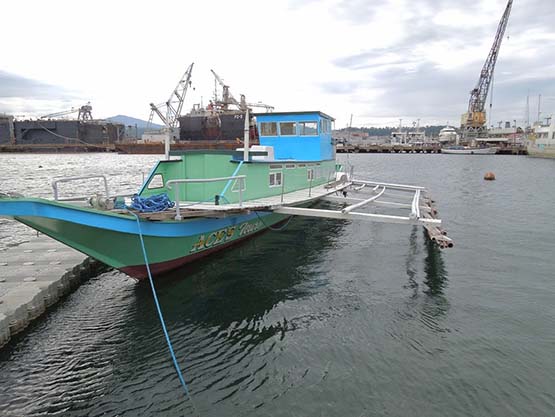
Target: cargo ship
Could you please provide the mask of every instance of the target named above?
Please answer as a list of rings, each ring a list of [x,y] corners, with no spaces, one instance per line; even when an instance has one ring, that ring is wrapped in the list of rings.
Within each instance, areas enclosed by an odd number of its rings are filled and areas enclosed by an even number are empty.
[[[93,119],[91,113],[92,107],[88,104],[78,108],[43,116],[37,119],[29,119],[19,120],[10,115],[0,113],[0,152],[97,152],[114,151],[114,144],[124,137],[125,131],[125,125],[101,119]],[[66,119],[62,117],[76,112],[80,113],[77,119]]]
[[[187,150],[213,149],[232,150],[242,143],[244,132],[246,114],[254,108],[263,108],[268,112],[273,111],[274,107],[260,102],[254,103],[248,103],[244,95],[237,99],[232,94],[228,85],[212,70],[216,83],[221,86],[221,94],[215,89],[213,99],[205,106],[201,104],[194,104],[190,111],[182,116],[180,112],[187,89],[190,83],[193,64],[191,64],[183,76],[175,90],[167,101],[158,106],[151,103],[151,120],[156,113],[166,126],[165,131],[145,132],[140,140],[134,141],[119,142],[115,146],[117,152],[122,153],[163,154],[165,137],[169,134],[171,142],[171,149],[176,151]],[[255,119],[250,125],[249,139],[251,144],[255,145],[259,144],[259,136]],[[177,103],[175,107],[171,107],[172,103]]]
[[[555,158],[555,119],[553,115],[548,118],[546,124],[539,123],[535,125],[527,148],[529,156],[548,158]]]

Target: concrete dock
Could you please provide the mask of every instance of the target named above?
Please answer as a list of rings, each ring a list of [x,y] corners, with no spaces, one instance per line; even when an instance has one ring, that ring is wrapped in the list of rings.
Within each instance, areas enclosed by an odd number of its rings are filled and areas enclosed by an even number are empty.
[[[103,265],[81,253],[62,244],[44,235],[40,235],[30,241],[11,248],[0,248],[0,348],[9,342],[12,336],[22,331],[35,319],[41,315],[52,305],[79,286],[82,281],[96,274]]]

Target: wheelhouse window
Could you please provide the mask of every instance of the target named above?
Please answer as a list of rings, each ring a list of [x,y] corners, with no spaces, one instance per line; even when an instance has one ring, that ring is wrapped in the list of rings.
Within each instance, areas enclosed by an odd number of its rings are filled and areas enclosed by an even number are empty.
[[[327,134],[331,133],[331,121],[327,119],[321,119],[320,122],[320,129],[321,133],[323,133]]]
[[[307,136],[313,136],[318,135],[318,123],[316,122],[299,122],[299,130],[300,135]]]
[[[296,122],[281,122],[279,123],[280,131],[280,135],[283,136],[291,136],[296,135]]]
[[[277,123],[275,122],[261,122],[260,125],[260,135],[263,136],[277,136],[278,134],[277,127]]]
[[[269,174],[269,186],[272,187],[277,187],[282,185],[282,173],[280,172],[273,172]]]

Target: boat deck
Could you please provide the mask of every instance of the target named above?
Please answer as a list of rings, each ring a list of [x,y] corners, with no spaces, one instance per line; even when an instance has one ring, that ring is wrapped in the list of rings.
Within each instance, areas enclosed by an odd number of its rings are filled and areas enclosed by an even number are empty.
[[[242,203],[225,203],[217,205],[213,202],[183,201],[179,203],[179,210],[176,208],[169,209],[162,212],[149,213],[143,212],[144,213],[136,212],[141,218],[151,220],[158,220],[183,219],[197,217],[220,217],[253,211],[275,210],[275,209],[286,206],[298,206],[313,202],[320,200],[324,197],[338,193],[352,185],[352,182],[339,181],[316,186],[309,189],[304,189],[267,197],[243,201]],[[113,210],[125,214],[126,211]]]
[[[341,191],[352,184],[349,182],[334,183],[336,182],[317,186],[308,189],[304,189],[262,198],[244,201],[241,203],[228,203],[217,205],[213,202],[198,203],[185,201],[180,204],[180,209],[193,210],[227,211],[256,210],[265,210],[274,209],[283,206],[293,206],[318,200],[324,197]]]

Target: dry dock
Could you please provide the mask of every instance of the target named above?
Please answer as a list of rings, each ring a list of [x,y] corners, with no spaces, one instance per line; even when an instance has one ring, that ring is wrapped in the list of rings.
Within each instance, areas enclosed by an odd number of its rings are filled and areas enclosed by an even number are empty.
[[[35,319],[44,313],[48,308],[77,287],[82,281],[97,273],[102,264],[44,235],[40,235],[30,241],[14,247],[0,250],[0,347],[4,346],[10,340],[12,336],[22,331]]]

